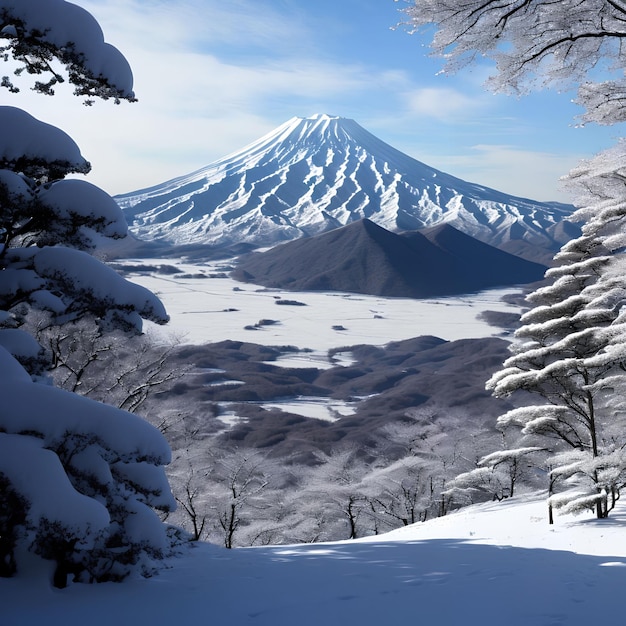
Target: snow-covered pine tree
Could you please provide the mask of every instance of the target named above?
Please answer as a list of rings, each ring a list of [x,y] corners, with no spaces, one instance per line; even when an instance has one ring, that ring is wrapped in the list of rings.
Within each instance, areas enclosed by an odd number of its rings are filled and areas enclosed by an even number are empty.
[[[45,357],[35,339],[21,328],[29,309],[43,309],[58,323],[80,319],[88,312],[96,319],[102,331],[115,327],[140,331],[143,317],[164,324],[167,315],[156,295],[129,282],[90,255],[96,237],[124,237],[127,228],[120,210],[107,193],[82,180],[62,180],[71,172],[87,173],[90,166],[67,134],[34,118],[18,108],[2,106],[0,112],[0,353],[0,575],[9,576],[18,571],[28,551],[55,563],[54,584],[64,586],[69,575],[80,581],[120,580],[133,571],[148,573],[171,546],[165,527],[154,510],[175,507],[162,466],[170,461],[170,448],[158,431],[136,416],[55,388],[41,378]],[[35,83],[35,90],[51,96],[54,86],[66,80],[56,68],[61,65],[80,96],[134,100],[130,67],[119,51],[105,43],[96,20],[81,8],[61,0],[1,0],[0,5],[0,35],[4,59],[21,64],[17,72],[48,77]],[[14,82],[5,76],[1,84],[16,94]]]
[[[60,323],[76,320],[87,311],[95,315],[103,326],[141,329],[141,317],[159,323],[167,322],[167,316],[161,302],[146,289],[128,282],[89,254],[97,236],[119,238],[126,235],[127,227],[121,210],[108,194],[84,180],[62,179],[68,174],[89,169],[77,146],[63,131],[39,121],[17,107],[1,106],[0,111],[0,125],[3,130],[0,147],[0,199],[3,208],[0,217],[0,261],[4,270],[0,290],[0,307],[10,312],[13,323],[20,325],[29,306],[46,309]]]
[[[74,95],[87,97],[86,104],[93,104],[93,98],[134,101],[132,70],[122,53],[115,47],[105,42],[103,33],[96,19],[81,7],[62,0],[3,0],[0,4],[0,37],[4,42],[0,49],[5,59],[16,62],[13,76],[20,77],[27,74],[44,79],[34,81],[33,90],[46,95],[54,95],[54,87],[67,81],[74,86]],[[15,78],[4,76],[0,84],[14,93],[19,93]],[[56,69],[58,64],[62,65],[63,71]]]
[[[575,487],[563,495],[553,495],[552,501],[573,511],[594,506],[598,517],[607,517],[626,481],[626,456],[621,452],[626,444],[626,421],[620,392],[626,383],[626,329],[624,308],[626,293],[624,245],[626,241],[626,171],[623,167],[623,143],[572,171],[570,178],[577,187],[584,207],[574,214],[574,219],[585,220],[582,236],[566,244],[555,257],[556,266],[545,273],[551,283],[528,296],[528,301],[535,306],[524,315],[512,349],[514,353],[488,383],[496,395],[507,395],[521,388],[543,397],[545,403],[518,408],[500,417],[498,422],[501,427],[518,426],[527,438],[542,440],[544,448],[551,453],[546,461],[550,469],[552,490],[560,483]]]
[[[626,357],[623,310],[625,301],[624,214],[626,194],[623,143],[574,170],[569,177],[579,193],[574,203],[580,208],[572,218],[584,222],[582,236],[564,246],[555,258],[556,266],[547,272],[548,285],[531,294],[528,301],[534,306],[522,319],[523,325],[517,333],[512,355],[488,383],[496,395],[506,395],[521,389],[541,396],[543,403],[512,410],[498,420],[501,427],[520,427],[520,439],[504,456],[514,458],[523,451],[545,455],[545,466],[549,473],[550,494],[558,484],[569,487],[565,496],[552,496],[551,501],[573,511],[593,507],[598,517],[607,516],[626,481],[623,450],[625,443],[622,398]],[[494,91],[523,93],[547,85],[578,89],[578,103],[585,109],[582,119],[608,125],[626,120],[626,80],[623,70],[626,52],[620,44],[626,34],[626,5],[604,0],[524,1],[466,0],[419,0],[406,9],[410,24],[417,29],[434,26],[433,53],[446,58],[446,71],[455,71],[483,57],[496,61],[496,68],[486,85]],[[502,461],[502,453],[483,458],[482,465],[493,470]]]
[[[121,580],[131,572],[150,573],[170,549],[167,531],[153,509],[170,509],[175,506],[163,468],[170,458],[169,446],[159,432],[139,417],[56,388],[35,382],[4,348],[0,348],[0,391],[3,399],[0,412],[0,571],[5,577],[19,571],[21,554],[32,552],[54,562],[54,585],[65,586],[69,574],[83,582]]]

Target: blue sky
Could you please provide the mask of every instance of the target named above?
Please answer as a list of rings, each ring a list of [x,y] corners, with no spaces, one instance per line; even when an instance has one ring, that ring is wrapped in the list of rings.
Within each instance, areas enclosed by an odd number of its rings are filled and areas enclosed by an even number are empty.
[[[108,41],[123,51],[133,67],[138,104],[99,103],[88,109],[65,88],[52,99],[22,91],[20,95],[3,94],[3,102],[21,107],[70,133],[94,167],[88,179],[113,194],[137,190],[196,170],[256,139],[292,117],[324,113],[352,118],[378,137],[427,164],[473,182],[538,200],[568,200],[557,180],[579,161],[614,143],[620,128],[576,127],[577,107],[571,103],[572,94],[548,91],[521,98],[490,94],[482,86],[490,67],[476,67],[452,77],[439,74],[441,60],[429,58],[426,38],[393,27],[404,18],[399,11],[405,3],[392,0],[228,0],[73,0],[97,17]]]

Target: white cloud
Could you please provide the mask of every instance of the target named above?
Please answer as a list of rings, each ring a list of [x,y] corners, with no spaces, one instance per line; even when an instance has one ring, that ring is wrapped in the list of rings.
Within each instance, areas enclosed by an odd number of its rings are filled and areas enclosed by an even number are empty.
[[[134,42],[143,49],[155,51],[160,55],[170,51],[201,52],[233,51],[232,46],[242,49],[266,50],[274,56],[283,50],[301,49],[312,43],[311,26],[298,7],[283,6],[281,10],[276,10],[271,3],[260,3],[254,0],[141,0],[74,0],[95,16],[114,45],[123,45],[125,49]]]
[[[201,167],[243,146],[293,116],[324,112],[341,115],[345,113],[337,103],[370,89],[371,77],[362,68],[311,61],[245,66],[224,63],[212,56],[178,52],[171,52],[154,63],[146,52],[134,50],[135,88],[139,103],[115,106],[110,103],[97,103],[91,108],[82,107],[79,100],[65,92],[51,99],[25,92],[14,98],[16,106],[25,106],[33,115],[62,128],[74,138],[95,167],[89,179],[112,193],[119,193],[159,182]]]
[[[74,138],[94,167],[88,179],[111,193],[121,193],[158,183],[206,165],[254,140],[294,115],[307,115],[318,112],[345,114],[337,104],[386,81],[384,77],[379,80],[363,67],[304,56],[301,46],[294,46],[293,37],[303,44],[308,40],[304,27],[291,24],[291,30],[286,33],[286,24],[270,11],[261,19],[258,4],[241,1],[227,5],[189,0],[181,2],[111,0],[96,3],[91,0],[77,0],[101,22],[107,40],[121,49],[133,67],[138,103],[116,105],[98,102],[91,108],[82,107],[79,99],[71,96],[69,87],[60,88],[54,99],[31,93],[27,86],[8,103],[25,108],[34,115],[65,130]],[[281,59],[261,56],[243,59],[227,59],[199,50],[198,42],[205,36],[212,45],[212,35],[223,44],[243,34],[259,44],[289,47],[290,40],[294,53]]]
[[[480,111],[484,111],[488,105],[488,101],[482,92],[479,96],[473,97],[456,89],[445,87],[423,87],[406,93],[406,103],[408,111],[413,115],[426,116],[444,122],[450,122],[459,118],[468,118],[474,116]]]
[[[521,149],[510,145],[496,145],[480,144],[472,147],[470,151],[458,156],[450,157],[432,156],[431,164],[458,177],[511,194],[536,200],[570,202],[571,199],[559,179],[565,175],[578,163],[582,156],[573,154],[566,155]]]

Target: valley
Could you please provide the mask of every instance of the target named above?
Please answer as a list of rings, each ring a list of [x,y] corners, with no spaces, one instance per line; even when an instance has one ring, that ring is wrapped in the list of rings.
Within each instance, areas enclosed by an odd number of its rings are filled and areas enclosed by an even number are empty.
[[[117,197],[134,237],[111,252],[116,270],[161,297],[171,318],[167,327],[145,326],[154,343],[166,346],[170,384],[160,387],[144,408],[148,418],[166,434],[175,454],[168,475],[182,507],[170,519],[198,536],[227,546],[318,541],[371,535],[415,521],[443,515],[460,505],[445,487],[458,474],[475,468],[481,455],[498,448],[502,435],[495,426],[497,416],[524,401],[523,395],[500,401],[485,390],[485,383],[504,361],[524,303],[523,296],[541,281],[555,251],[578,231],[567,219],[574,207],[515,197],[450,176],[397,151],[349,119],[324,115],[293,119],[239,151],[186,176]],[[507,485],[489,485],[477,499],[503,493]],[[531,472],[522,479],[531,487],[539,477]]]
[[[363,508],[378,488],[364,486],[381,472],[394,472],[391,484],[380,479],[392,509],[406,496],[390,495],[396,480],[415,489],[414,515],[430,517],[443,505],[438,495],[446,480],[474,463],[480,450],[490,447],[499,435],[494,427],[496,416],[514,405],[492,397],[483,386],[507,355],[510,336],[521,308],[522,289],[511,287],[452,297],[428,299],[395,298],[336,292],[294,292],[235,281],[230,275],[235,259],[192,263],[187,259],[134,259],[116,260],[116,269],[159,295],[172,317],[169,325],[146,327],[153,341],[172,346],[167,367],[181,374],[152,397],[141,413],[165,432],[175,457],[168,471],[173,490],[180,495],[193,486],[196,510],[207,518],[206,538],[219,543],[225,539],[212,510],[220,510],[222,489],[241,472],[268,485],[250,504],[240,504],[242,524],[234,539],[236,545],[288,542],[346,538],[347,528],[341,509],[344,495],[324,513],[313,504],[320,480],[332,494],[336,478],[323,476],[342,457],[350,468],[352,488],[359,495],[354,532],[362,536],[399,525],[392,512],[374,520]],[[171,520],[188,529],[190,520],[182,506]],[[296,503],[307,496],[314,499],[305,511]],[[279,513],[279,502],[297,507]],[[455,462],[456,450],[471,445]],[[437,488],[428,496],[428,481]],[[303,531],[302,522],[316,528]]]

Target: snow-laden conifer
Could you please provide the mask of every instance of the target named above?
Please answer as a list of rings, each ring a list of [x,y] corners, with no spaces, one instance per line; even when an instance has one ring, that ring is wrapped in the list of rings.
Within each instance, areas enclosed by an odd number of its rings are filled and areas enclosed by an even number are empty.
[[[546,284],[527,297],[531,308],[522,318],[510,356],[487,384],[498,397],[522,391],[540,399],[500,416],[498,424],[511,442],[506,454],[513,459],[527,449],[534,462],[546,472],[551,505],[575,511],[594,507],[597,517],[607,517],[626,481],[623,450],[626,443],[623,398],[626,369],[626,256],[626,170],[623,166],[626,148],[623,142],[583,163],[568,175],[578,209],[570,219],[582,223],[582,235],[564,245],[546,274]],[[549,85],[578,89],[578,102],[584,109],[582,120],[611,125],[626,119],[623,39],[626,34],[626,5],[606,0],[523,1],[465,0],[419,0],[406,9],[410,24],[417,29],[433,28],[432,51],[446,60],[446,71],[456,71],[484,56],[495,61],[495,70],[486,85],[494,91],[522,93]],[[457,484],[476,484],[485,478],[484,468],[498,469],[502,461],[502,453],[483,458],[478,469],[457,479]]]
[[[121,99],[134,100],[132,71],[128,62],[119,50],[105,42],[103,33],[98,23],[90,13],[77,5],[61,0],[1,0],[0,10],[0,52],[8,54],[19,65],[13,74],[21,78],[24,73],[43,78],[35,81],[33,89],[47,95],[53,95],[56,86],[67,81],[74,86],[74,94],[87,97],[86,103],[91,103],[93,97],[105,99],[113,98],[117,103]],[[5,75],[2,79],[2,86],[15,93],[19,92],[15,79]],[[63,73],[56,69],[56,63],[60,63],[64,69]]]
[[[621,393],[626,382],[626,283],[624,276],[626,261],[623,252],[626,204],[622,197],[626,189],[620,159],[623,143],[617,148],[602,154],[571,172],[571,181],[582,190],[580,202],[589,202],[573,215],[578,219],[586,218],[581,237],[566,244],[555,258],[556,266],[546,273],[549,284],[531,293],[527,300],[535,306],[524,315],[509,357],[487,384],[497,396],[506,396],[521,389],[540,396],[544,402],[515,409],[500,417],[498,423],[501,428],[517,428],[523,440],[540,440],[548,452],[544,467],[550,474],[551,492],[562,490],[572,495],[553,494],[552,501],[567,510],[595,507],[597,517],[607,517],[626,481],[626,468],[621,450],[626,444],[624,410]]]
[[[148,574],[171,549],[168,533],[156,511],[175,508],[163,467],[170,459],[169,447],[158,430],[134,415],[54,387],[45,376],[47,352],[25,330],[25,322],[35,310],[41,310],[53,324],[94,319],[100,334],[113,328],[140,333],[143,318],[162,324],[168,320],[164,307],[153,293],[128,281],[90,255],[100,237],[119,238],[126,235],[126,225],[119,207],[107,193],[82,180],[64,180],[69,173],[87,173],[91,168],[74,142],[63,132],[15,107],[1,106],[0,115],[0,393],[3,399],[0,408],[0,576],[19,574],[27,551],[54,562],[54,585],[64,586],[70,577],[83,582],[120,580],[134,572]],[[5,58],[21,63],[21,72],[48,76],[47,83],[35,82],[35,90],[52,95],[52,86],[63,82],[57,62],[66,69],[67,77],[81,96],[134,100],[129,65],[119,51],[105,43],[96,20],[80,7],[60,0],[0,0],[0,38]],[[13,93],[19,91],[7,77],[1,83]]]

